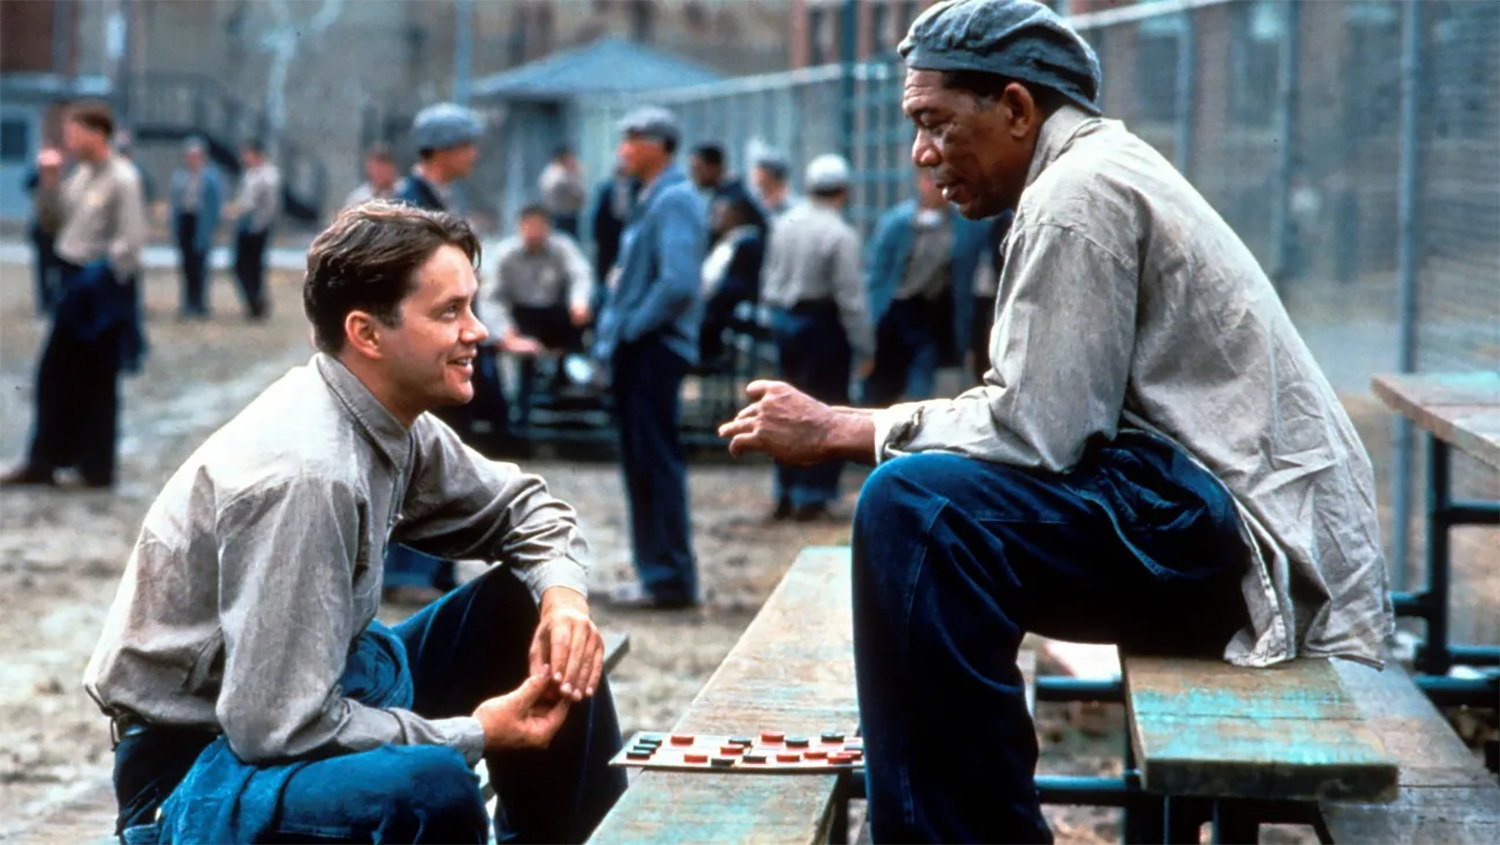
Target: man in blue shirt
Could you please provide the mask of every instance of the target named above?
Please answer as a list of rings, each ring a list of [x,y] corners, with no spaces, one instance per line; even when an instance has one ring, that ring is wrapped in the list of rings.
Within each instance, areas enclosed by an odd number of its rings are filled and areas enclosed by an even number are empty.
[[[675,159],[680,130],[671,112],[648,106],[629,114],[620,124],[619,158],[623,172],[643,187],[627,221],[616,265],[609,278],[609,293],[596,332],[595,358],[608,365],[621,445],[622,465],[629,498],[634,559],[641,581],[613,594],[614,603],[643,608],[671,609],[689,607],[697,603],[695,564],[691,547],[684,455],[679,429],[681,383],[697,359],[702,307],[698,293],[708,231],[706,204]]]
[[[210,316],[207,297],[208,259],[221,214],[224,194],[223,186],[217,171],[207,160],[205,143],[196,137],[189,140],[183,147],[183,166],[172,173],[170,189],[172,215],[180,257],[183,281],[182,318],[201,319]]]

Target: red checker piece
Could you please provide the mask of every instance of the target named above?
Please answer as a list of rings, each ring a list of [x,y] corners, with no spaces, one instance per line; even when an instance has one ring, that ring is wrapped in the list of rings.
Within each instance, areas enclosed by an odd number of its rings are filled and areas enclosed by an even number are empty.
[[[784,732],[767,730],[761,732],[761,739],[763,743],[772,744],[778,744],[783,742],[785,738]]]
[[[687,753],[683,755],[684,762],[691,764],[704,764],[708,762],[708,754]]]
[[[694,744],[695,738],[693,734],[675,734],[670,737],[671,744],[681,746],[689,746]]]
[[[793,763],[801,761],[801,754],[797,753],[778,753],[775,760],[779,763]]]
[[[745,750],[745,746],[735,745],[724,745],[720,747],[720,753],[725,756],[729,756],[741,754]]]
[[[844,752],[836,752],[828,755],[828,761],[833,764],[848,764],[854,762],[855,758],[854,755]]]
[[[804,757],[809,760],[819,760],[827,758],[829,753],[827,750],[813,749],[804,752]]]

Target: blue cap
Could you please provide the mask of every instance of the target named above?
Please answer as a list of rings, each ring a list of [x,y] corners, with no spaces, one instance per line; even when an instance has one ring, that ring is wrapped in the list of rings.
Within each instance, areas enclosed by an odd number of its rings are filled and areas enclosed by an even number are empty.
[[[483,135],[483,125],[478,115],[471,110],[453,103],[439,103],[423,109],[416,116],[413,122],[412,135],[413,144],[417,150],[441,150],[476,142]]]
[[[648,137],[675,143],[680,139],[680,129],[675,117],[669,110],[655,106],[644,106],[629,113],[619,121],[617,128],[622,135],[632,135]]]
[[[917,70],[982,72],[1050,88],[1092,114],[1099,115],[1098,95],[1101,83],[1101,69],[1094,51],[1072,28],[1046,6],[1033,0],[948,0],[932,6],[915,20],[898,50],[909,68]]]

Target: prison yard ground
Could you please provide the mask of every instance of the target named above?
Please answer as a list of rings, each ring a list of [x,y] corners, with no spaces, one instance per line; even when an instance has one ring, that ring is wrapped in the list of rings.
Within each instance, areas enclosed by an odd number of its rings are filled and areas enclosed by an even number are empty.
[[[214,316],[210,322],[177,322],[179,284],[175,270],[151,270],[145,284],[151,354],[141,374],[124,380],[120,479],[115,492],[7,491],[0,493],[0,840],[61,843],[104,838],[111,828],[113,807],[106,788],[112,760],[106,723],[79,683],[141,522],[160,485],[200,442],[278,376],[311,355],[296,272],[278,271],[272,275],[273,314],[266,323],[247,323],[227,273],[218,271],[212,283]],[[847,521],[762,525],[770,495],[770,465],[714,459],[695,463],[690,471],[694,540],[706,602],[700,610],[655,614],[595,612],[601,627],[630,634],[631,650],[612,679],[624,731],[669,729],[732,646],[803,545],[847,543]],[[21,456],[29,435],[34,366],[47,325],[34,316],[30,267],[6,262],[0,269],[0,456],[7,465]],[[631,577],[624,493],[617,465],[611,462],[569,462],[546,450],[523,466],[546,477],[554,493],[576,506],[598,557],[593,586],[601,590]],[[1041,703],[1037,708],[1043,771],[1078,774],[1118,773],[1123,726],[1119,708]],[[1500,602],[1500,555],[1479,530],[1456,537],[1455,639],[1495,642],[1494,606]],[[1047,808],[1059,842],[1118,842],[1118,813],[1111,809]],[[1381,404],[1357,388],[1347,400],[1383,476],[1389,475],[1391,422]],[[1309,829],[1268,830],[1265,841],[1312,842]],[[388,605],[385,618],[401,618],[412,609]],[[1039,672],[1055,671],[1043,654]],[[852,508],[852,488],[839,514]]]

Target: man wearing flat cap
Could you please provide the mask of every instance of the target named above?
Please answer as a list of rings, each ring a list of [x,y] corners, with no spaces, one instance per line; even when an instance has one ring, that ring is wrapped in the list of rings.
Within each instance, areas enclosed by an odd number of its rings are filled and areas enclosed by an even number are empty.
[[[639,198],[630,211],[596,331],[594,357],[609,367],[612,397],[619,431],[623,473],[628,495],[634,563],[641,583],[626,585],[610,597],[618,605],[647,609],[674,609],[694,606],[698,600],[686,485],[686,461],[679,430],[681,385],[687,372],[697,362],[702,306],[699,297],[701,269],[708,240],[707,208],[704,201],[675,159],[680,132],[673,114],[661,108],[643,107],[624,117],[619,126],[622,137],[617,153],[623,174],[641,184]]]
[[[1241,666],[1265,666],[1298,657],[1341,657],[1379,665],[1382,641],[1392,628],[1370,462],[1346,414],[1249,250],[1197,191],[1159,153],[1098,110],[1099,68],[1093,52],[1069,26],[1040,4],[1018,0],[962,0],[933,6],[914,23],[900,50],[908,65],[902,107],[916,125],[913,162],[931,170],[946,199],[970,220],[1016,209],[1001,273],[986,383],[957,397],[869,410],[825,406],[783,384],[759,381],[748,388],[754,403],[721,429],[736,454],[762,450],[783,461],[809,463],[836,456],[878,464],[861,491],[852,536],[855,651],[873,836],[878,841],[1051,842],[1033,786],[1037,746],[1015,657],[1023,633],[1154,649],[1212,653]],[[952,725],[963,725],[963,742],[946,742]]]

